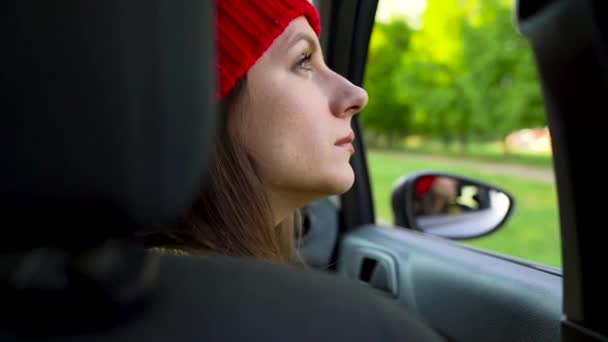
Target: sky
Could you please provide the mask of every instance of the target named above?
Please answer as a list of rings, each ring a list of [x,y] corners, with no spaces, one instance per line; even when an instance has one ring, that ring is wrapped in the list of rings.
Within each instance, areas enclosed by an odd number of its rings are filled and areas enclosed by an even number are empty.
[[[413,28],[422,26],[421,17],[426,7],[426,0],[379,0],[376,16],[376,20],[384,22],[391,18],[393,16],[397,16],[404,17]]]

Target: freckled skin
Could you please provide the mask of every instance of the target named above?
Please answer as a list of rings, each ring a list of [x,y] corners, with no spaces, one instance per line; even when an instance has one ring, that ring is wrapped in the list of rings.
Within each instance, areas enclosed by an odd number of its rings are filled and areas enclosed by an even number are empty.
[[[351,132],[350,123],[352,118],[367,105],[367,93],[330,69],[325,65],[317,37],[305,18],[301,16],[292,22],[248,72],[246,89],[243,97],[236,107],[236,115],[232,115],[229,126],[254,159],[259,174],[268,185],[275,221],[279,221],[290,212],[316,199],[330,195],[343,193],[351,187],[354,181],[354,173],[349,163],[353,151],[335,144]]]

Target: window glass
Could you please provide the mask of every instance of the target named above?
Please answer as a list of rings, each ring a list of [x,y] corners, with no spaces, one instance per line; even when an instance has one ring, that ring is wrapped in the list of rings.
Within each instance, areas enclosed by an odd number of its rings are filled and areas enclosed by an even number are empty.
[[[515,30],[513,18],[513,1],[497,0],[380,0],[370,46],[363,86],[369,92],[369,104],[360,117],[363,128],[375,207],[378,222],[392,227],[394,220],[390,199],[392,187],[400,176],[423,170],[449,172],[495,184],[510,192],[516,200],[515,210],[510,220],[495,233],[477,238],[458,242],[554,267],[561,267],[558,212],[549,133],[546,125],[541,91],[532,53],[527,41]]]

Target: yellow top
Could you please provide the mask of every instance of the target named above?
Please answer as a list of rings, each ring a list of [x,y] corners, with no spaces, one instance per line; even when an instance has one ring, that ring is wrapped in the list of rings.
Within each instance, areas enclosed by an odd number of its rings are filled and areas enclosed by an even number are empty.
[[[185,250],[176,248],[162,247],[153,247],[148,249],[150,251],[156,253],[164,254],[177,255],[185,256],[192,255],[191,253]]]

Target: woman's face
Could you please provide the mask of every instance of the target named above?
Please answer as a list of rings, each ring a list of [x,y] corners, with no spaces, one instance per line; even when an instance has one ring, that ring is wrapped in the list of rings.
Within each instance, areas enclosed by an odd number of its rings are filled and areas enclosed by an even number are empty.
[[[446,200],[446,202],[450,202],[456,199],[457,195],[458,182],[454,179],[449,177],[438,177],[434,182],[432,186],[432,190],[440,197]]]
[[[248,72],[246,88],[236,107],[235,115],[231,115],[229,127],[253,158],[260,176],[270,186],[271,200],[297,202],[302,205],[317,198],[347,191],[353,184],[355,174],[348,162],[354,151],[352,141],[355,137],[350,125],[352,117],[364,108],[367,102],[367,93],[330,69],[325,65],[317,37],[305,18],[301,17],[294,20]]]

